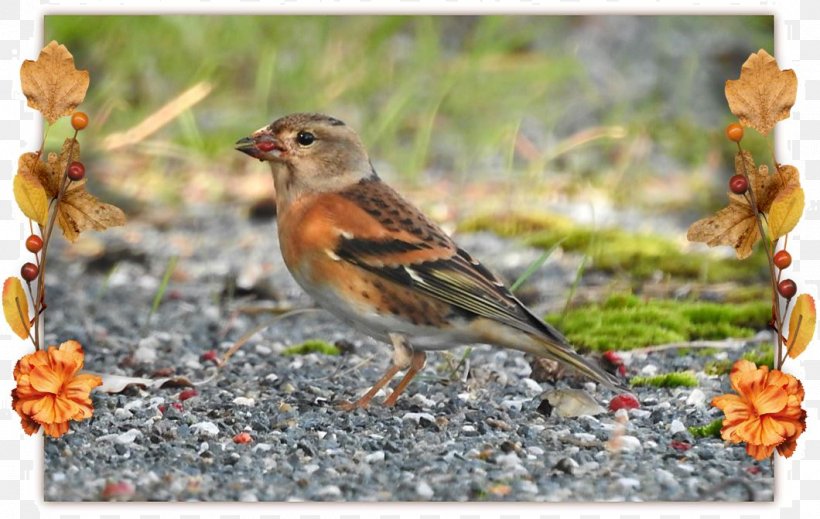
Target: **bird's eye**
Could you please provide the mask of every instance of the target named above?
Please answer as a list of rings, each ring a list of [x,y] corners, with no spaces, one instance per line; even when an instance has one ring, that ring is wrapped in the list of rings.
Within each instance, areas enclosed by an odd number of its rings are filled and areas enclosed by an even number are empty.
[[[302,146],[308,146],[312,144],[316,139],[315,135],[313,133],[306,131],[301,131],[297,134],[296,139],[297,143]]]

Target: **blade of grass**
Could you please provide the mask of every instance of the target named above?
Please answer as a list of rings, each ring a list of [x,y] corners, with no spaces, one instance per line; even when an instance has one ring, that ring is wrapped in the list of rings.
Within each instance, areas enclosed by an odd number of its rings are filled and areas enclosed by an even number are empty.
[[[519,276],[510,288],[511,292],[515,292],[519,287],[541,267],[566,238],[563,238],[554,244],[529,265],[525,271]]]
[[[151,308],[145,322],[145,327],[147,327],[152,317],[157,310],[168,287],[171,276],[175,268],[179,258],[178,256],[174,255],[169,260],[162,279],[154,297]]]

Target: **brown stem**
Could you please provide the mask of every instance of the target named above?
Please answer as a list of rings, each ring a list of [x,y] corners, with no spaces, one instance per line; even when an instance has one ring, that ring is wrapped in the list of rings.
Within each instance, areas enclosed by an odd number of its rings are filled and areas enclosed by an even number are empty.
[[[767,238],[761,217],[753,187],[753,185],[748,173],[746,163],[743,154],[743,150],[739,142],[737,142],[738,152],[740,156],[743,167],[743,173],[746,178],[749,185],[748,192],[752,202],[751,206],[756,219],[760,235],[769,265],[771,285],[772,287],[772,298],[775,316],[774,315],[778,330],[782,330],[782,320],[780,314],[775,269],[772,250],[767,244]],[[778,331],[777,338],[777,347],[775,359],[779,360],[782,354],[783,346],[782,335]],[[779,364],[774,368],[780,369]]]
[[[24,314],[18,297],[15,297],[15,301],[22,324],[29,324],[27,332],[30,340],[34,343],[34,339],[31,335],[30,329],[30,325],[27,318]],[[36,349],[36,343],[35,346]]]
[[[39,349],[40,335],[40,318],[39,307],[44,305],[45,295],[45,285],[44,281],[47,259],[47,252],[59,208],[60,203],[70,182],[66,182],[67,178],[67,170],[70,165],[78,130],[75,130],[68,152],[65,169],[61,178],[60,185],[60,189],[55,200],[55,203],[49,214],[49,218],[44,231],[43,240],[44,243],[41,252],[40,267],[37,280],[38,286],[38,296],[35,308],[35,314],[39,317],[35,323],[35,334],[37,341],[36,348]]]
[[[790,335],[790,339],[792,339],[791,343],[787,348],[781,359],[779,359],[779,364],[781,368],[792,347],[794,343],[794,340],[797,336],[799,332],[802,323],[803,315],[799,315],[797,324],[794,332]],[[781,369],[778,366],[777,369]]]

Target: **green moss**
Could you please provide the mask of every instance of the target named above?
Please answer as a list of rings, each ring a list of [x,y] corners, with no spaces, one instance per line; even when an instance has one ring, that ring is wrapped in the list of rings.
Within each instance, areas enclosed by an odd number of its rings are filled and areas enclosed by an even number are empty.
[[[704,369],[705,373],[709,375],[714,375],[718,376],[723,375],[729,373],[733,364],[733,361],[728,359],[719,360],[709,361],[705,364]]]
[[[694,387],[699,385],[694,373],[690,371],[684,372],[676,372],[668,373],[652,376],[637,376],[630,378],[629,384],[633,386],[672,387]]]
[[[752,362],[758,366],[766,365],[772,370],[774,366],[774,345],[768,344],[760,347],[752,351],[744,353],[742,357],[744,359]]]
[[[286,356],[301,355],[312,353],[317,353],[325,355],[338,355],[342,352],[334,345],[320,340],[308,340],[301,344],[291,346],[285,349],[282,354]]]
[[[559,327],[572,343],[581,347],[602,351],[611,349],[626,350],[653,345],[698,340],[717,340],[729,337],[749,337],[765,327],[770,313],[770,304],[764,301],[734,305],[684,300],[652,300],[644,301],[633,295],[616,295],[599,304],[592,304],[572,309],[563,318],[559,313],[546,316],[547,321]]]
[[[563,216],[548,214],[525,214],[509,213],[474,217],[459,224],[460,232],[490,231],[504,237],[520,237],[529,245],[547,250],[563,239],[560,247],[566,251],[587,254],[591,257],[591,268],[607,272],[626,273],[643,280],[659,271],[672,276],[690,279],[699,279],[705,282],[763,280],[766,272],[766,263],[762,252],[756,250],[752,257],[742,261],[731,258],[715,258],[712,254],[696,253],[684,253],[676,242],[658,235],[643,233],[633,233],[614,228],[596,229],[575,224]]]
[[[692,426],[687,429],[694,438],[704,438],[711,437],[720,438],[720,432],[723,422],[723,418],[719,418],[703,426]]]

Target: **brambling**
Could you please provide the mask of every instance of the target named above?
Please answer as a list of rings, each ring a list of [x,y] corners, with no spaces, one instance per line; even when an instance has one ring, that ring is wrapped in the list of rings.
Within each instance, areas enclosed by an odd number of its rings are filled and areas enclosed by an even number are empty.
[[[408,370],[384,403],[391,407],[426,362],[426,351],[449,349],[463,344],[482,343],[505,347],[561,361],[591,378],[614,389],[622,389],[618,379],[575,352],[561,333],[528,310],[493,273],[456,244],[443,230],[379,178],[357,133],[340,120],[321,114],[296,113],[281,118],[238,141],[235,148],[270,165],[275,185],[279,240],[284,261],[297,283],[322,307],[360,331],[393,346],[392,364],[384,375],[357,401],[342,406],[349,409],[367,406],[376,393],[400,371]]]

